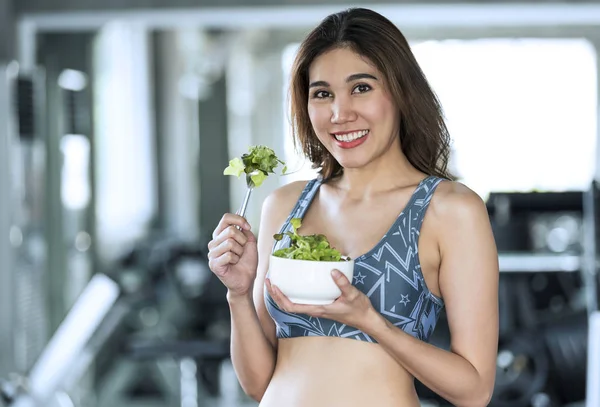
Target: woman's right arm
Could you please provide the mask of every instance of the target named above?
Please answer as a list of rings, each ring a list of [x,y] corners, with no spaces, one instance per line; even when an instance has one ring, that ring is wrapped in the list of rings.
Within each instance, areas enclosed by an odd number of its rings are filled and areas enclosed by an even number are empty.
[[[264,280],[268,270],[270,254],[273,246],[273,234],[277,233],[285,219],[281,209],[281,202],[277,199],[281,192],[277,190],[265,200],[262,209],[258,240],[258,264],[256,277],[253,288],[247,294],[239,295],[234,294],[230,291],[228,295],[231,317],[231,358],[239,381],[245,393],[257,401],[261,400],[274,372],[277,352],[277,341],[275,333],[275,326],[265,306],[263,295]]]
[[[266,391],[274,371],[277,357],[277,338],[275,334],[275,325],[265,305],[264,296],[264,284],[274,243],[273,235],[277,233],[294,207],[302,191],[306,187],[307,181],[295,181],[275,190],[263,202],[258,238],[258,257],[256,271],[252,286],[249,290],[235,290],[229,289],[227,297],[231,314],[231,357],[239,382],[246,393],[256,401],[260,401]],[[246,253],[243,253],[240,263],[244,262]],[[240,252],[241,246],[236,249]],[[250,231],[245,233],[251,235]]]
[[[228,289],[227,299],[230,307],[231,323],[231,358],[239,381],[244,391],[255,400],[260,401],[266,391],[275,369],[277,353],[277,342],[275,325],[266,308],[264,300],[264,282],[269,266],[269,261],[274,242],[273,235],[278,233],[306,185],[306,181],[296,181],[277,189],[265,199],[262,208],[258,242],[250,230],[244,230],[245,219],[236,215],[226,214],[217,228],[209,245],[209,266]]]

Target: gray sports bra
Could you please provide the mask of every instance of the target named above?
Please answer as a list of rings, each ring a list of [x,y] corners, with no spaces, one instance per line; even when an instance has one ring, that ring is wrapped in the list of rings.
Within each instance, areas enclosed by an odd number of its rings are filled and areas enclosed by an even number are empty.
[[[430,176],[420,182],[405,207],[384,237],[367,253],[355,259],[355,265],[353,285],[369,297],[374,307],[389,321],[409,334],[424,341],[428,341],[435,327],[441,311],[444,305],[443,300],[430,292],[424,280],[418,257],[418,238],[425,213],[435,189],[443,179]],[[331,320],[286,312],[280,309],[265,289],[265,303],[268,311],[276,325],[276,334],[278,338],[290,338],[302,336],[331,336],[349,338],[363,341],[376,342],[373,338],[358,329]],[[291,217],[303,218],[322,182],[319,178],[308,182],[295,206],[282,227],[281,233],[292,230],[290,223]],[[278,241],[273,250],[289,246],[289,238]]]

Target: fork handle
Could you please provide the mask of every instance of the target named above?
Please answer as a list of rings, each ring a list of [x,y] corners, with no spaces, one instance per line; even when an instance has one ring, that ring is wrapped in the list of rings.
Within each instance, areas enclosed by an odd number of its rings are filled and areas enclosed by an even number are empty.
[[[238,215],[244,217],[246,212],[249,200],[252,192],[252,188],[247,188],[247,190],[243,201],[242,204],[239,209],[236,213]]]

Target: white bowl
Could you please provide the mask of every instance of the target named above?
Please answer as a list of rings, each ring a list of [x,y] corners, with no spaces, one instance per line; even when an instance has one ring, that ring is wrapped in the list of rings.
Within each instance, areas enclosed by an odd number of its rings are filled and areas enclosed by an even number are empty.
[[[271,255],[270,260],[268,276],[272,284],[277,286],[292,302],[299,304],[322,305],[331,304],[341,295],[341,291],[336,284],[331,273],[334,268],[341,271],[352,284],[354,273],[354,260],[342,261],[315,261],[291,259],[276,257]]]

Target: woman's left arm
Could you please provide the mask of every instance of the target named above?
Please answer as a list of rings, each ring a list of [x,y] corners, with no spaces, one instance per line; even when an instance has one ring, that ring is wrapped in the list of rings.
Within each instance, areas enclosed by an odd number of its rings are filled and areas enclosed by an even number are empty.
[[[498,340],[498,256],[486,208],[480,197],[462,185],[452,183],[449,190],[436,192],[429,208],[434,226],[438,238],[440,255],[439,285],[445,305],[451,337],[451,351],[444,350],[417,339],[391,324],[373,308],[368,297],[351,284],[345,276],[338,272],[332,273],[343,294],[331,305],[317,306],[293,304],[275,287],[267,280],[268,290],[280,307],[288,312],[301,313],[334,320],[359,329],[372,337],[401,365],[422,383],[457,407],[485,407],[489,402],[494,388]]]
[[[493,391],[495,377],[498,339],[498,256],[486,208],[482,200],[473,192],[460,185],[456,185],[458,190],[442,196],[435,210],[435,227],[438,237],[441,262],[439,276],[440,289],[445,305],[451,337],[450,353],[412,337],[382,318],[376,318],[381,322],[365,325],[366,332],[374,338],[406,369],[429,388],[453,404],[460,407],[482,407],[488,405]]]

